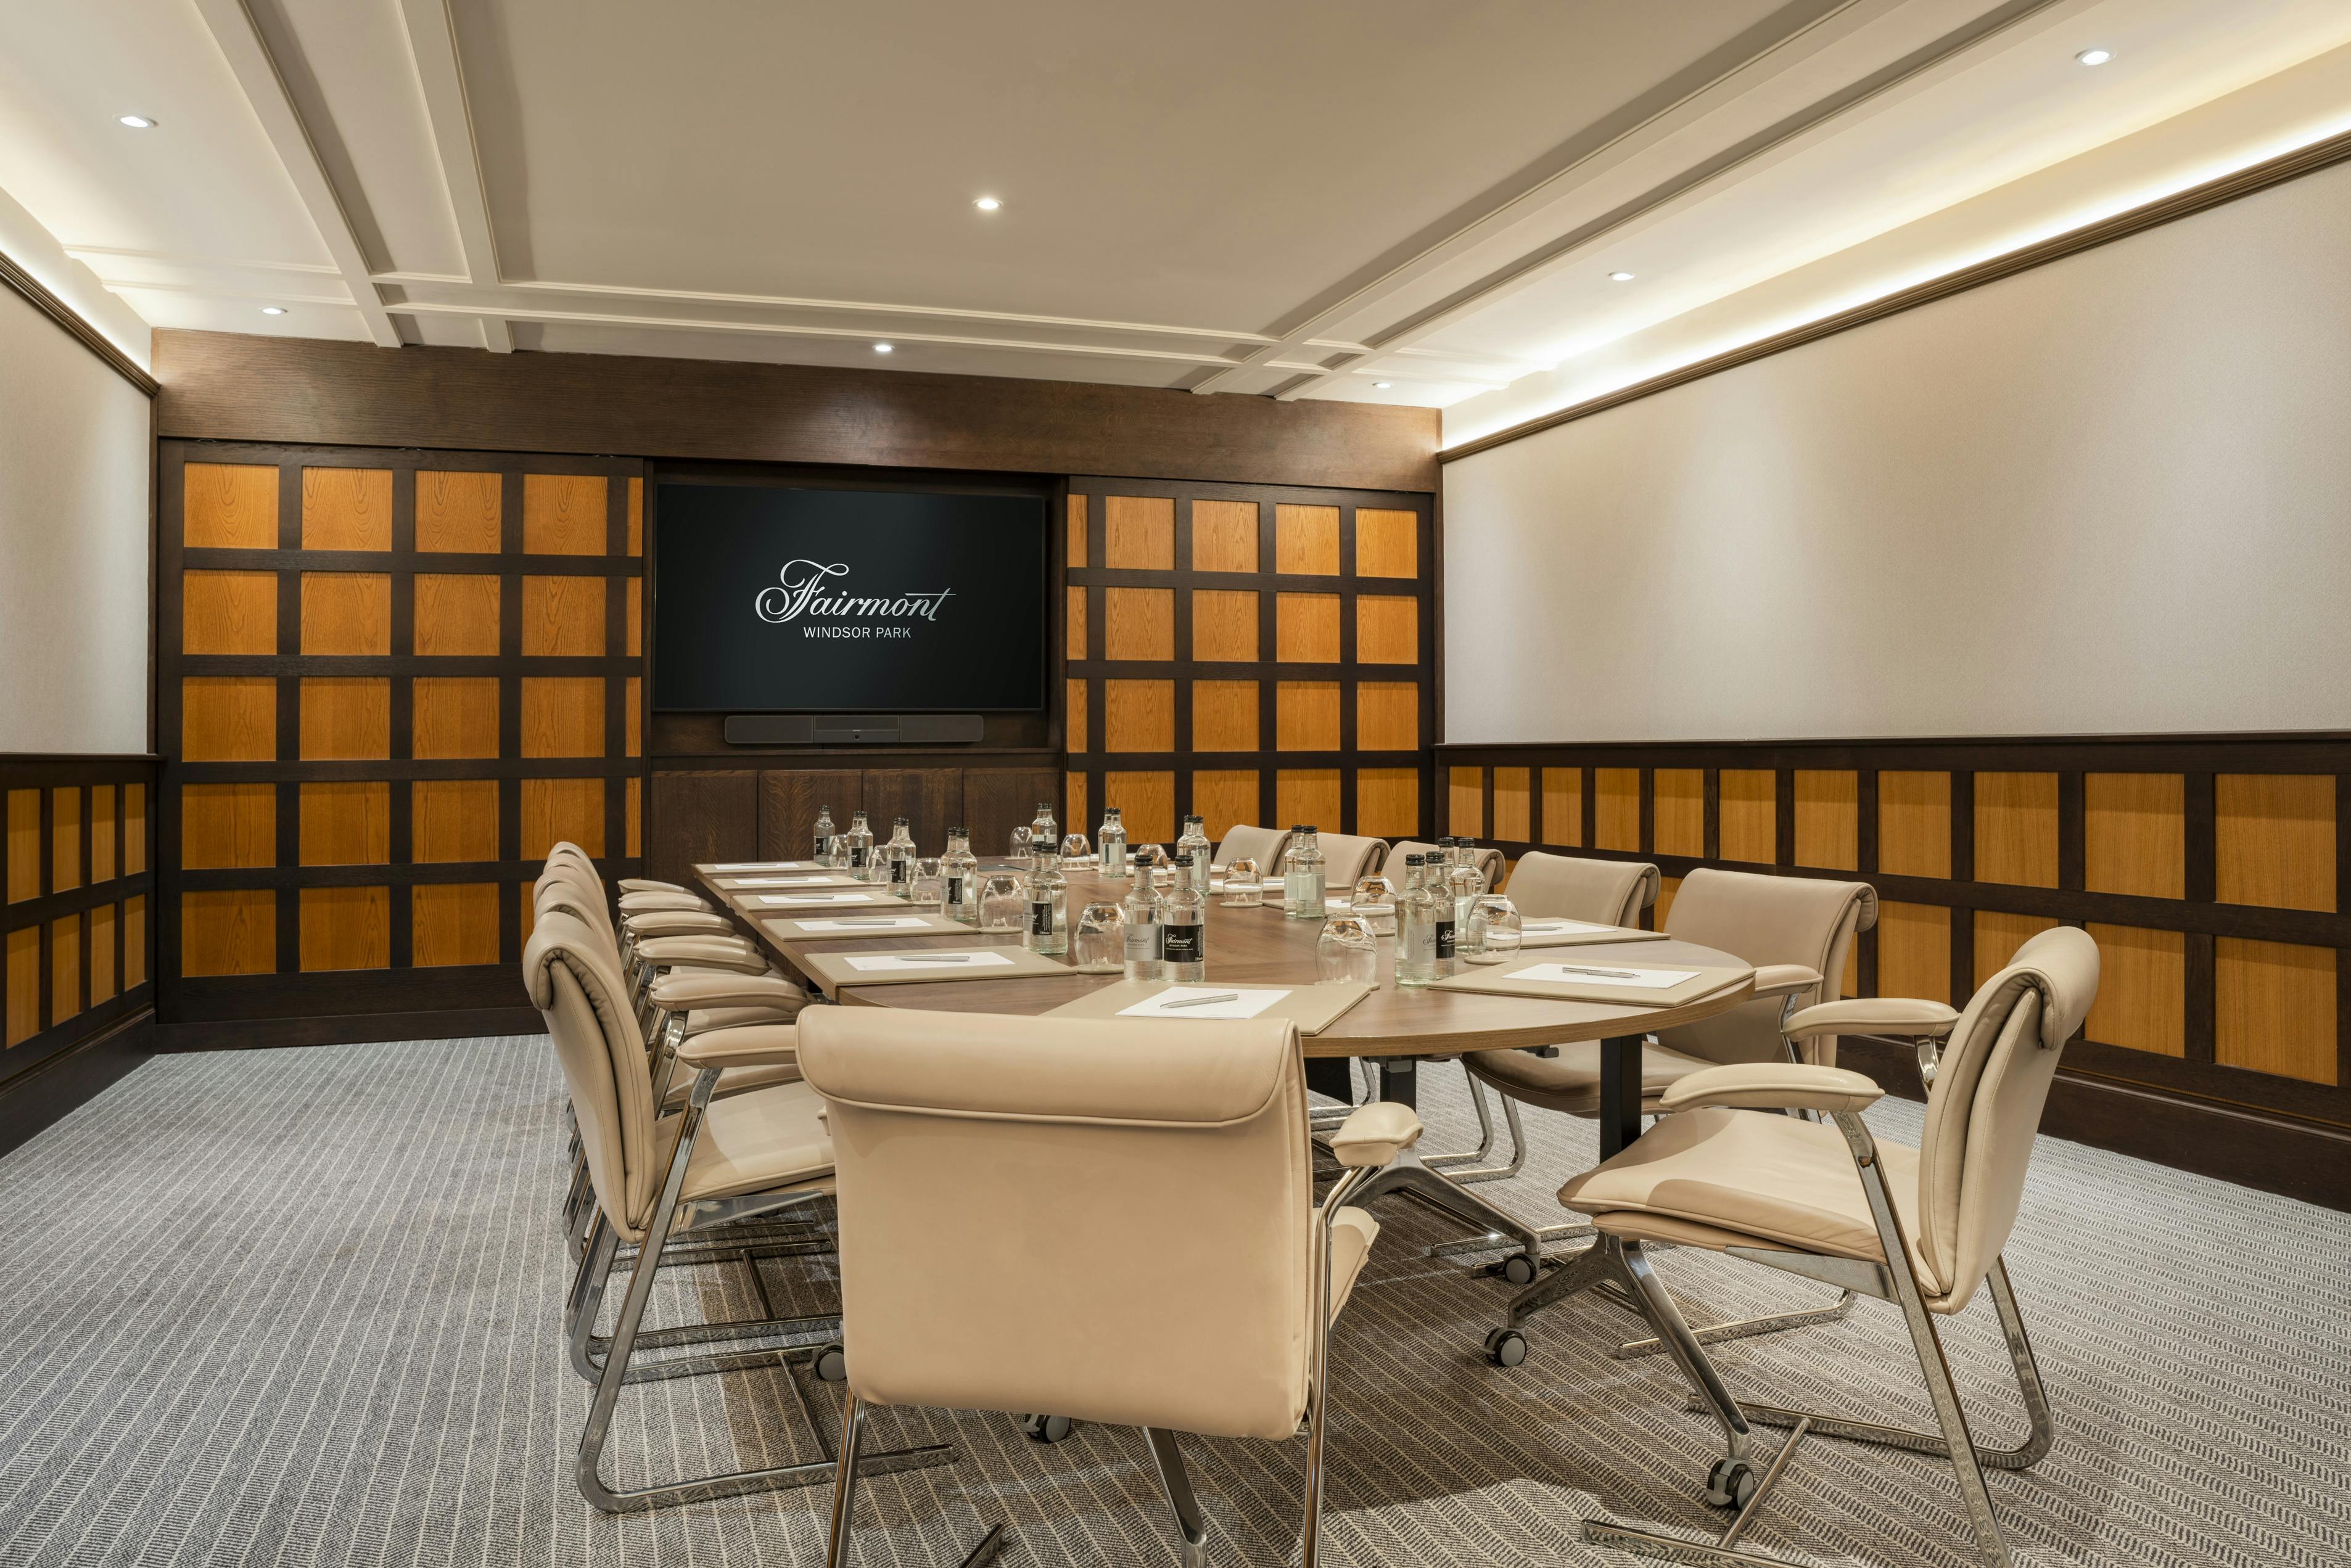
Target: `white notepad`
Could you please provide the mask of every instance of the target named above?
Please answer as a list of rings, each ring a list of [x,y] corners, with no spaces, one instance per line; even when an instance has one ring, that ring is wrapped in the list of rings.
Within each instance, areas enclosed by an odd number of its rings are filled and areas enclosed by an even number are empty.
[[[1250,988],[1207,985],[1172,987],[1146,999],[1118,1010],[1117,1017],[1169,1018],[1179,1019],[1244,1019],[1255,1018],[1290,995],[1288,988]],[[1231,999],[1204,1000],[1210,998]]]
[[[925,931],[935,929],[930,918],[921,915],[907,915],[798,920],[789,923],[800,929],[810,932],[876,932],[889,930],[908,930]]]
[[[814,862],[792,861],[762,862],[726,862],[715,864],[711,869],[719,873],[768,872],[781,871],[812,871],[828,869]]]
[[[884,895],[860,892],[814,893],[789,894],[757,894],[756,902],[764,906],[779,907],[875,904],[884,902],[903,902]]]
[[[747,877],[732,880],[732,885],[737,888],[782,887],[811,887],[835,885],[842,879],[833,875],[810,873],[795,876],[777,876]]]
[[[1512,979],[1576,985],[1604,985],[1632,990],[1667,990],[1697,977],[1701,971],[1693,969],[1635,968],[1604,965],[1576,966],[1561,963],[1543,963],[1512,971]]]
[[[954,953],[934,952],[903,954],[847,956],[842,961],[860,972],[896,972],[930,969],[965,970],[1011,966],[1012,960],[1002,952],[991,948]]]

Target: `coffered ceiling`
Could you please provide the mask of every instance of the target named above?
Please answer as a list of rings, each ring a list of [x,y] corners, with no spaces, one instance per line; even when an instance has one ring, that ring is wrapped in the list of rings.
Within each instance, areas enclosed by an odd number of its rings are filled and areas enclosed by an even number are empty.
[[[880,0],[852,5],[708,0],[30,0],[0,8],[0,187],[150,325],[367,340],[823,363],[1445,405],[1452,442],[1909,281],[2351,121],[2351,6],[2339,0],[1590,0],[1144,5],[1049,0],[991,6]]]

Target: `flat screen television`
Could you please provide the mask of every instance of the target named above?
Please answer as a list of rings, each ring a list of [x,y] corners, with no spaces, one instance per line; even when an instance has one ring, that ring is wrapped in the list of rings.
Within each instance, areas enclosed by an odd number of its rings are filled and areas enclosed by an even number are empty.
[[[1047,498],[1035,495],[664,480],[657,485],[653,612],[654,706],[664,711],[747,713],[936,713],[1040,710],[1045,706]]]

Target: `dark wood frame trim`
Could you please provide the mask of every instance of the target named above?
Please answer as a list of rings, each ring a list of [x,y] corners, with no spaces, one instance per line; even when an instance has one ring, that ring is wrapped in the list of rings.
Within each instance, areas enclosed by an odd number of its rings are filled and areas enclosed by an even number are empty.
[[[1532,419],[1438,453],[1437,463],[1448,464],[1592,415],[2034,268],[2226,204],[2351,159],[2351,132],[2345,132],[2045,240]]]
[[[0,252],[0,285],[5,286],[51,319],[149,399],[157,397],[162,384],[130,358],[87,319],[5,254]]]

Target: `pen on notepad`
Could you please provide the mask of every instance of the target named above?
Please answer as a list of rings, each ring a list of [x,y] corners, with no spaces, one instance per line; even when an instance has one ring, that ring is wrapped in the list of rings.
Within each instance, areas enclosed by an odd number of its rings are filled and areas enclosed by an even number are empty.
[[[1163,1003],[1163,1010],[1166,1010],[1240,999],[1238,994],[1222,994]]]
[[[1637,972],[1612,970],[1562,965],[1561,968],[1566,972],[1604,977],[1622,979],[1637,979],[1642,977]]]

